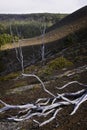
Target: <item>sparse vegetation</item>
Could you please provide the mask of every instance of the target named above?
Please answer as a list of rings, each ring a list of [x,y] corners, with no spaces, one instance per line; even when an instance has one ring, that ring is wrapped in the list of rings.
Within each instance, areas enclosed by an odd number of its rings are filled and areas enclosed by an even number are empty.
[[[59,57],[55,59],[48,63],[48,64],[45,70],[44,71],[45,74],[50,74],[54,71],[56,71],[60,69],[66,68],[72,66],[74,64],[72,62],[63,57]]]
[[[13,73],[11,73],[5,76],[1,76],[0,79],[0,81],[6,81],[17,78],[19,75],[19,73],[17,72]]]
[[[15,87],[17,88],[20,87],[25,86],[27,84],[26,81],[20,81],[22,82],[18,81],[20,82],[16,83]]]
[[[70,21],[66,20],[67,25],[63,27],[57,26],[56,30],[49,33],[52,39],[51,42],[48,34],[45,41],[50,43],[46,45],[46,49],[48,56],[46,54],[44,66],[38,58],[39,56],[39,49],[40,45],[34,46],[31,44],[33,47],[29,46],[29,43],[27,44],[28,46],[22,48],[23,54],[20,47],[18,48],[6,50],[2,51],[1,47],[0,60],[0,71],[3,71],[4,74],[0,78],[0,119],[1,119],[0,123],[1,129],[21,129],[29,130],[36,129],[48,130],[55,129],[62,129],[66,130],[71,129],[82,129],[80,130],[86,129],[87,123],[86,124],[87,116],[86,118],[87,113],[86,108],[87,102],[83,102],[87,100],[87,91],[86,87],[87,77],[87,65],[85,64],[87,60],[87,40],[85,30],[83,34],[80,32],[76,34],[76,30],[78,25],[78,19],[76,22],[68,23]],[[18,23],[22,20],[20,16],[19,21],[13,20],[12,29],[14,35],[17,35],[17,29],[20,38],[26,38],[38,35],[40,25],[41,26],[37,20],[38,26],[35,22],[36,17],[35,16],[33,21],[31,18],[31,23],[28,23],[28,20]],[[9,33],[2,31],[8,27],[4,25],[0,30],[1,35],[9,35]],[[22,39],[19,44],[22,42],[24,46],[28,39],[26,40]],[[24,71],[20,72],[21,66],[24,61],[24,65],[23,67]],[[69,118],[69,113],[76,114]],[[14,121],[20,121],[24,121],[21,123],[14,123]],[[53,122],[47,125],[47,124],[55,118],[56,118]],[[40,128],[37,126],[42,126],[46,123],[46,126]],[[57,113],[60,109],[61,111],[58,116]],[[41,18],[40,14],[36,16]],[[85,19],[82,17],[81,22]],[[23,35],[21,35],[21,31],[23,31]],[[6,119],[3,123],[2,119]],[[32,61],[37,59],[37,61],[33,62]],[[3,70],[4,65],[6,70]],[[84,40],[80,41],[80,39],[81,38]],[[50,16],[46,16],[49,18],[50,20]],[[80,33],[81,37],[78,37]],[[7,42],[3,42],[4,45]],[[8,118],[11,121],[7,121]],[[7,123],[11,123],[8,126]],[[79,26],[80,30],[82,27]],[[81,36],[84,35],[85,33],[85,37]],[[16,50],[16,57],[15,55],[15,51]],[[52,23],[48,23],[51,25],[54,21]],[[33,52],[35,54],[32,56]],[[72,109],[74,111],[71,113]],[[45,20],[48,22],[48,19]],[[33,117],[35,114],[35,118]],[[9,32],[9,25],[8,30]],[[12,127],[16,126],[15,128]],[[70,25],[71,23],[71,29]],[[32,37],[31,42],[32,43]],[[36,38],[35,41],[36,44]],[[64,118],[67,117],[67,121],[66,118]],[[38,45],[38,40],[37,43]],[[42,89],[41,87],[42,84]]]

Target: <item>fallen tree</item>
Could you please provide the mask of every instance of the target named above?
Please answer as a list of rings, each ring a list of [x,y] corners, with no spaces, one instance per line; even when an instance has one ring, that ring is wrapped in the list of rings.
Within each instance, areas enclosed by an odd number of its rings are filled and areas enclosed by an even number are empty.
[[[78,84],[83,87],[85,88],[81,90],[73,93],[63,93],[61,94],[57,93],[57,95],[52,94],[51,92],[46,89],[42,81],[39,80],[37,76],[34,75],[34,77],[35,77],[40,81],[45,92],[46,92],[52,96],[51,98],[47,97],[49,98],[39,98],[36,102],[32,104],[30,103],[23,105],[13,105],[7,104],[1,100],[0,101],[1,104],[3,104],[3,106],[0,110],[0,113],[3,113],[8,111],[9,110],[16,110],[17,108],[18,112],[17,115],[14,116],[10,115],[11,116],[7,118],[8,120],[17,121],[22,121],[31,119],[40,126],[42,126],[50,122],[54,119],[55,119],[57,114],[63,109],[64,109],[64,105],[65,106],[73,105],[74,107],[74,108],[70,115],[71,115],[75,114],[77,110],[78,110],[80,105],[87,100],[87,85],[82,84],[77,81],[73,81],[68,83],[62,87],[57,89],[64,89],[64,88],[69,86],[71,84]],[[48,115],[52,116],[48,119],[42,122],[36,121],[38,120],[34,119],[35,117],[39,118],[40,117],[44,117],[44,118],[48,116]],[[24,74],[22,75],[25,76],[31,76],[33,75]],[[21,117],[20,115],[21,112]]]
[[[77,81],[73,81],[66,84],[60,88],[56,88],[59,89],[63,89],[67,87],[69,87],[69,85],[76,84],[82,86],[82,89],[77,91],[73,93],[65,93],[59,94],[58,92],[55,96],[53,93],[46,89],[44,84],[40,78],[36,75],[32,74],[25,74],[24,71],[23,57],[22,50],[21,46],[19,44],[19,48],[16,48],[15,46],[14,39],[13,41],[16,53],[16,56],[21,65],[22,71],[22,76],[25,77],[33,77],[37,79],[41,84],[42,87],[44,91],[50,95],[51,97],[44,98],[40,98],[34,103],[30,103],[22,105],[11,105],[6,103],[1,100],[0,101],[2,107],[0,109],[0,113],[2,114],[6,112],[8,112],[8,110],[16,110],[17,108],[17,114],[15,116],[11,115],[7,118],[8,120],[17,121],[22,121],[31,119],[40,126],[42,126],[50,122],[54,119],[55,119],[57,114],[63,109],[64,109],[64,106],[67,106],[72,105],[74,107],[70,115],[71,115],[75,114],[77,110],[78,110],[80,105],[87,100],[87,85],[84,84]],[[37,120],[36,121],[36,117],[37,119],[41,117],[49,117],[50,115],[50,118],[46,120],[46,118],[44,121],[40,122]]]

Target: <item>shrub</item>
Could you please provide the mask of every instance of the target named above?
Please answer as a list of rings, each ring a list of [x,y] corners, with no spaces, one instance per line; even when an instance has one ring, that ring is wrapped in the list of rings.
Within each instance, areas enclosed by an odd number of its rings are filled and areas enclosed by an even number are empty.
[[[6,33],[0,35],[0,47],[5,44],[8,43],[12,43],[13,41],[14,38],[14,41],[18,42],[16,41],[18,41],[18,37],[16,36],[12,36],[8,34],[4,34]]]
[[[56,69],[61,69],[65,67],[71,66],[72,64],[72,62],[71,62],[65,58],[63,57],[58,57],[60,58],[56,58],[56,59],[52,61],[48,64],[49,68]]]
[[[58,57],[60,58],[57,58],[48,63],[48,64],[45,70],[44,71],[45,74],[51,74],[52,72],[57,70],[60,69],[66,68],[72,66],[74,64],[72,62],[63,57]]]

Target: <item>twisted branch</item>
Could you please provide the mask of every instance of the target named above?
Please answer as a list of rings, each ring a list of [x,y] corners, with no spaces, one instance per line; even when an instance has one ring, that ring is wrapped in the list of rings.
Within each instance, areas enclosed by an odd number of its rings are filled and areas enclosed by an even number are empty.
[[[47,93],[53,97],[49,98],[39,98],[34,104],[30,103],[23,105],[11,105],[6,103],[1,100],[0,99],[0,103],[4,106],[1,108],[0,107],[0,112],[1,114],[7,112],[9,110],[16,110],[17,108],[18,112],[15,116],[9,115],[11,116],[6,119],[16,121],[22,121],[31,119],[40,126],[42,126],[50,122],[56,118],[56,116],[64,107],[65,106],[73,105],[74,107],[74,108],[70,115],[71,115],[75,114],[81,104],[87,100],[87,85],[80,83],[77,81],[73,81],[66,84],[60,88],[57,89],[63,89],[69,86],[69,85],[76,84],[80,85],[81,86],[85,88],[81,90],[73,93],[65,93],[59,94],[58,92],[56,96],[45,88],[45,86],[41,79],[37,76],[33,74],[26,74],[24,73],[24,69],[23,58],[22,49],[19,43],[19,48],[17,48],[16,49],[15,44],[14,45],[16,53],[16,56],[18,60],[21,64],[22,72],[22,76],[27,77],[34,77],[41,83],[43,90]],[[40,117],[47,117],[50,116],[50,118],[49,119],[42,122],[40,122],[36,120],[35,121],[35,117],[39,118]],[[12,31],[11,28],[9,29]],[[12,36],[12,32],[11,33]],[[14,43],[14,41],[12,42]]]
[[[52,98],[40,98],[33,104],[27,103],[29,104],[21,105],[11,105],[7,104],[1,100],[0,99],[0,103],[4,105],[0,110],[0,113],[4,113],[8,111],[9,110],[17,110],[15,109],[19,110],[16,116],[12,116],[12,115],[6,119],[16,121],[22,121],[31,119],[40,126],[46,125],[48,123],[55,119],[57,114],[58,114],[60,110],[61,111],[64,107],[65,106],[73,105],[74,107],[74,108],[70,115],[71,115],[75,114],[81,104],[87,100],[87,88],[85,88],[86,87],[87,85],[85,85],[75,81],[74,83],[74,81],[71,83],[71,82],[65,85],[67,87],[69,84],[73,84],[76,83],[84,87],[84,88],[84,89],[81,90],[74,93],[67,93],[57,94],[57,96],[54,96],[52,95]],[[48,117],[49,114],[50,118],[49,119],[42,122],[40,122],[34,119],[36,117],[40,118],[41,117]],[[45,90],[44,85],[43,88],[47,93],[51,94],[49,91]],[[63,85],[62,89],[65,88]],[[26,76],[28,75],[23,75]],[[20,115],[21,112],[21,117]]]

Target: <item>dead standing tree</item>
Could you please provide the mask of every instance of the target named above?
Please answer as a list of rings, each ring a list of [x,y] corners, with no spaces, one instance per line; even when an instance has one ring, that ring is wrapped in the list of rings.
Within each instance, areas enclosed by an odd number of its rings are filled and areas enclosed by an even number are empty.
[[[21,63],[22,73],[21,75],[24,77],[33,77],[37,79],[40,82],[43,89],[43,90],[51,96],[49,99],[49,97],[45,98],[40,98],[34,103],[30,103],[23,105],[11,105],[6,103],[1,100],[0,101],[3,107],[1,109],[0,107],[0,112],[1,114],[7,112],[9,111],[7,110],[15,110],[17,109],[18,114],[14,116],[10,115],[11,116],[7,118],[8,120],[17,121],[22,121],[31,119],[40,126],[46,125],[48,123],[55,119],[57,114],[63,109],[64,109],[64,105],[65,106],[73,105],[74,106],[73,110],[70,115],[71,115],[75,114],[77,110],[78,110],[80,105],[87,100],[87,85],[80,83],[77,81],[73,81],[66,84],[60,88],[57,89],[63,89],[70,86],[68,85],[77,84],[81,86],[82,86],[82,90],[78,90],[77,92],[71,93],[65,93],[59,94],[58,92],[55,96],[53,93],[46,89],[44,84],[40,78],[36,75],[32,74],[25,74],[24,71],[23,57],[22,50],[21,46],[19,44],[19,48],[17,48],[15,47],[16,52],[16,56],[19,62]],[[49,117],[50,115],[50,118],[44,121],[40,122],[37,120],[36,119],[37,116],[37,119],[41,117]],[[18,52],[19,50],[19,54]],[[21,112],[21,116],[20,114]],[[14,44],[15,46],[15,43]]]
[[[44,66],[45,54],[45,43],[44,42],[46,41],[44,41],[46,29],[45,17],[43,17],[41,23],[42,21],[42,26],[40,28],[41,35],[42,39],[41,50],[40,49],[41,53],[41,59]]]

